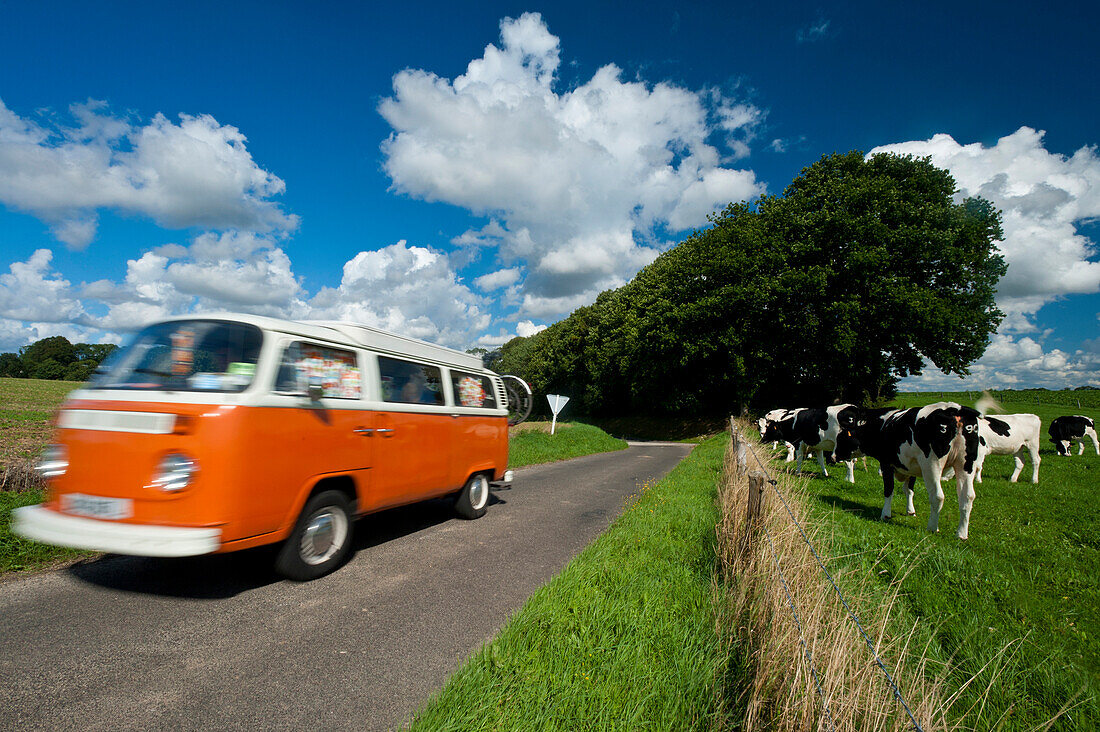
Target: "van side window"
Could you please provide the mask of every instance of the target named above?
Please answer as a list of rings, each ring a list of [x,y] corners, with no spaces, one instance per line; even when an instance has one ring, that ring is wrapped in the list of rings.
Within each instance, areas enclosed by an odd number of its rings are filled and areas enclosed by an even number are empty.
[[[487,376],[464,373],[452,370],[451,377],[455,405],[465,407],[477,407],[491,409],[496,409],[496,399],[492,383]]]
[[[442,389],[441,370],[436,367],[387,357],[379,356],[378,360],[382,386],[382,399],[387,402],[434,405],[444,406],[444,398]]]
[[[320,379],[324,398],[360,399],[361,393],[361,378],[355,352],[295,341],[285,348],[279,368],[275,386],[276,392],[306,393],[310,379]]]

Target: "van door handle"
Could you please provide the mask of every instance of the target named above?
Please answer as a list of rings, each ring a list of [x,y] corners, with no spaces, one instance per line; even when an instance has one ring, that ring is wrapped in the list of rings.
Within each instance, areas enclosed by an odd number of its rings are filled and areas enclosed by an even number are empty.
[[[353,431],[353,432],[360,435],[369,436],[373,434],[374,430],[370,428],[357,427]]]
[[[387,437],[391,437],[395,430],[393,429],[382,428],[375,430],[377,433],[382,434]]]

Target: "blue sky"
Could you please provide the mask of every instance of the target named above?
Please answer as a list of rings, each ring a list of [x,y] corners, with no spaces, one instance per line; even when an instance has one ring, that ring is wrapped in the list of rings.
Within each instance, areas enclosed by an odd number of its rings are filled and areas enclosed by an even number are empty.
[[[1008,316],[965,387],[1100,384],[1100,265],[1095,254],[1100,206],[1097,10],[1069,4],[820,4],[420,4],[415,10],[323,3],[147,4],[17,3],[0,3],[0,351],[55,334],[86,341],[116,340],[135,327],[168,314],[232,309],[287,317],[355,319],[464,349],[531,333],[624,281],[730,200],[780,192],[802,167],[833,151],[884,149],[926,155],[951,171],[967,194],[982,193],[1005,211],[1004,253],[1011,266],[998,298]],[[961,383],[931,368],[909,385],[944,389]]]

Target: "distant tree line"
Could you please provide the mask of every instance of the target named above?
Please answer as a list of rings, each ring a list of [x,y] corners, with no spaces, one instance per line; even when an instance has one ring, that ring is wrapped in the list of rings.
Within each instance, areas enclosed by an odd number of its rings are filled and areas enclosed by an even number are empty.
[[[16,353],[0,353],[0,377],[10,377],[78,381],[86,381],[105,358],[118,348],[113,344],[102,344],[72,343],[63,336],[52,336],[23,347]]]
[[[780,194],[731,205],[709,219],[711,223],[657,258],[625,286],[601,293],[594,302],[532,337],[513,339],[488,357],[496,371],[523,376],[536,392],[570,395],[577,411],[599,416],[638,414],[727,414],[740,408],[824,404],[840,400],[869,404],[893,397],[899,378],[920,373],[926,359],[945,372],[963,375],[983,353],[1003,316],[994,303],[995,288],[1007,268],[994,243],[1002,237],[1000,213],[984,198],[957,199],[954,178],[925,159],[883,153],[869,158],[856,151],[827,156],[807,168]]]

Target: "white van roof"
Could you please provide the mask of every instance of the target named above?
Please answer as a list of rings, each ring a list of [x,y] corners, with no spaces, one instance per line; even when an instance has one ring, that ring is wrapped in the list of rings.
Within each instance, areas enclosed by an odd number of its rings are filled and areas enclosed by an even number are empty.
[[[165,320],[222,320],[248,323],[261,328],[340,343],[350,343],[382,353],[432,361],[443,364],[482,372],[486,371],[479,356],[365,325],[338,321],[316,320],[294,321],[248,314],[220,312],[182,315],[169,318]]]

